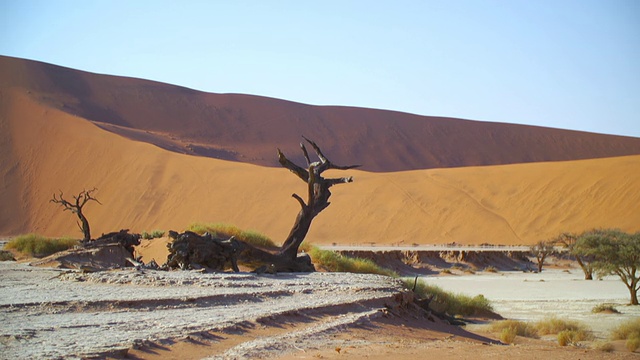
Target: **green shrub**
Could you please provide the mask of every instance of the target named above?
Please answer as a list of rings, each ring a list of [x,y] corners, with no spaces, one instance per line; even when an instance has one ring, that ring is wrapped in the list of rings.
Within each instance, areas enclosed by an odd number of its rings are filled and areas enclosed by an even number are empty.
[[[16,260],[11,252],[4,250],[0,250],[0,261],[14,261]]]
[[[143,231],[141,235],[142,238],[148,240],[159,238],[163,237],[165,233],[163,230],[155,230],[150,233],[146,232],[148,231]]]
[[[469,316],[480,313],[493,311],[493,308],[489,300],[482,295],[478,295],[474,297],[462,294],[456,294],[445,291],[437,286],[428,284],[422,280],[416,283],[415,293],[419,298],[432,298],[430,306],[434,311],[445,312],[453,316],[457,315],[464,316]],[[405,286],[412,289],[414,285],[414,279],[404,279]]]
[[[349,257],[330,250],[324,250],[314,246],[305,245],[303,249],[309,254],[314,264],[321,266],[328,271],[335,272],[341,272],[364,273],[376,274],[394,277],[399,276],[396,272],[379,266],[372,261],[367,259]]]
[[[605,304],[600,304],[594,307],[593,306],[592,312],[595,313],[600,313],[604,312],[613,313],[620,313],[613,305]]]
[[[500,333],[502,337],[502,333],[513,334],[520,336],[530,338],[538,338],[537,330],[530,324],[522,321],[514,320],[503,320],[491,324],[491,331]],[[506,343],[512,343],[507,341],[500,340]]]
[[[637,319],[632,319],[622,323],[617,327],[613,329],[611,336],[613,340],[626,340],[634,338],[640,338],[640,318],[635,318]]]
[[[273,248],[277,247],[271,239],[264,235],[252,230],[247,231],[239,229],[235,226],[221,223],[206,224],[200,223],[194,223],[189,226],[187,230],[197,233],[201,235],[207,232],[218,237],[229,237],[233,236],[238,240],[257,246],[268,248]]]
[[[52,238],[48,238],[35,234],[29,234],[25,235],[22,235],[12,239],[5,246],[6,249],[14,249],[26,255],[37,257],[44,257],[60,251],[69,249],[79,244],[78,240],[67,238],[62,238],[58,239]]]

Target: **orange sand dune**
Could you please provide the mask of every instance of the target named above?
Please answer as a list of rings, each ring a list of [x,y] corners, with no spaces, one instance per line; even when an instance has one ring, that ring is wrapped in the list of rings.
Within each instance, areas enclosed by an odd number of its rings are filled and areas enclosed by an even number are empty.
[[[94,74],[39,62],[0,56],[0,89],[18,88],[29,92],[40,102],[49,106],[100,124],[103,128],[130,138],[155,144],[173,151],[268,166],[278,166],[273,150],[279,146],[296,160],[303,160],[296,149],[301,135],[313,137],[338,164],[356,162],[363,165],[362,170],[381,172],[421,169],[585,159],[640,154],[640,139],[547,128],[414,115],[399,112],[348,107],[314,106],[258,96],[234,94],[213,94],[146,80]]]
[[[42,104],[37,94],[18,88],[0,92],[0,227],[0,234],[35,232],[55,236],[67,235],[80,236],[73,215],[48,202],[54,192],[61,190],[69,195],[94,186],[99,189],[96,195],[104,205],[91,203],[85,208],[95,234],[126,228],[137,232],[156,229],[182,230],[192,221],[223,222],[260,231],[280,242],[285,238],[299,208],[298,203],[290,197],[292,192],[305,194],[305,185],[286,170],[174,153],[143,142],[136,142],[104,130],[86,120]],[[333,188],[332,204],[314,221],[308,240],[318,243],[442,243],[446,242],[515,244],[530,243],[553,236],[562,231],[579,231],[594,227],[618,227],[626,231],[640,231],[640,155],[605,159],[382,173],[347,171],[343,175],[354,175],[355,183],[338,185]]]

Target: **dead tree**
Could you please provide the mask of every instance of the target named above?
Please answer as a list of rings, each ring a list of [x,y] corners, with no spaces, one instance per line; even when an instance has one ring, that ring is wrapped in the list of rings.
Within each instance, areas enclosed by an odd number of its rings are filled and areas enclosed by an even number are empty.
[[[320,161],[311,162],[305,144],[299,143],[307,163],[307,169],[295,164],[286,158],[280,149],[278,149],[278,156],[280,164],[284,167],[288,169],[307,184],[307,203],[298,195],[294,193],[292,196],[300,203],[301,207],[294,224],[279,253],[281,255],[287,258],[295,258],[299,247],[309,230],[312,220],[322,211],[330,205],[328,200],[331,195],[329,188],[336,184],[353,182],[353,178],[349,177],[325,179],[321,176],[323,172],[330,169],[345,170],[356,168],[361,165],[339,166],[329,161],[315,142],[303,137],[313,148]]]
[[[89,222],[83,212],[83,208],[87,203],[89,201],[94,201],[101,205],[103,205],[91,194],[98,189],[94,188],[90,190],[83,190],[77,195],[72,196],[74,201],[68,201],[63,198],[63,193],[61,190],[58,198],[55,193],[50,201],[50,202],[58,204],[63,207],[63,212],[68,210],[77,215],[78,219],[77,225],[83,233],[84,237],[82,241],[86,242],[91,239],[90,228]]]
[[[337,184],[352,182],[352,177],[326,179],[322,176],[323,172],[330,169],[345,170],[358,167],[361,165],[343,166],[337,166],[327,159],[317,145],[311,140],[304,138],[313,148],[319,160],[314,162],[310,160],[306,147],[301,143],[301,148],[307,163],[306,168],[297,165],[286,158],[282,151],[278,148],[278,156],[280,164],[292,172],[307,184],[307,197],[306,201],[296,193],[291,196],[298,201],[301,207],[293,226],[289,234],[280,248],[272,249],[265,249],[233,238],[228,240],[214,239],[209,234],[201,235],[190,232],[180,234],[170,231],[170,236],[174,238],[174,243],[169,245],[170,254],[167,264],[168,268],[188,268],[205,267],[215,271],[223,271],[231,267],[234,271],[238,271],[237,263],[252,269],[257,273],[298,272],[310,272],[315,270],[310,258],[307,254],[298,255],[299,247],[307,235],[313,219],[323,210],[329,206],[330,187]]]

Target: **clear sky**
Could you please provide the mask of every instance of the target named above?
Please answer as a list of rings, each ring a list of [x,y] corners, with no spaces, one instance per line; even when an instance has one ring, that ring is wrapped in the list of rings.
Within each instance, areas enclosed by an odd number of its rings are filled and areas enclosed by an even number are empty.
[[[248,93],[319,105],[343,105],[388,109],[419,114],[537,125],[640,137],[640,0],[556,0],[328,1],[268,1],[54,0],[0,0],[0,54],[42,61],[92,72],[150,79],[216,93]]]

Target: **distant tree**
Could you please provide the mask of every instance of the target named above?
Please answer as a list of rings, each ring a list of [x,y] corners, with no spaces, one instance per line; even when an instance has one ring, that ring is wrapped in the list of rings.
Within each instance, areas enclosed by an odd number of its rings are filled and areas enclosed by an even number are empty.
[[[627,287],[630,293],[630,304],[635,305],[639,305],[637,293],[640,287],[640,277],[638,273],[640,266],[640,233],[631,234],[627,234],[619,230],[609,229],[586,234],[583,236],[579,237],[574,247],[574,252],[581,256],[589,256],[593,257],[592,265],[600,276],[616,274]]]
[[[581,268],[584,274],[584,280],[592,280],[594,270],[592,264],[593,256],[588,256],[580,255],[574,252],[575,245],[579,237],[584,236],[589,233],[596,232],[599,230],[592,230],[579,235],[572,233],[564,233],[555,238],[553,241],[554,244],[559,244],[565,247],[572,256],[574,257]]]
[[[536,258],[538,268],[538,272],[541,272],[543,267],[544,262],[548,255],[549,255],[554,251],[554,247],[552,242],[548,241],[540,241],[534,245],[530,246],[530,251]]]
[[[83,241],[87,241],[91,240],[90,225],[83,211],[84,206],[90,201],[94,201],[101,205],[101,203],[91,194],[98,190],[94,188],[90,190],[83,190],[77,195],[72,196],[74,201],[67,201],[64,197],[62,190],[59,195],[54,194],[50,202],[57,204],[63,207],[63,212],[68,210],[77,215],[79,221],[77,224],[84,236]]]

